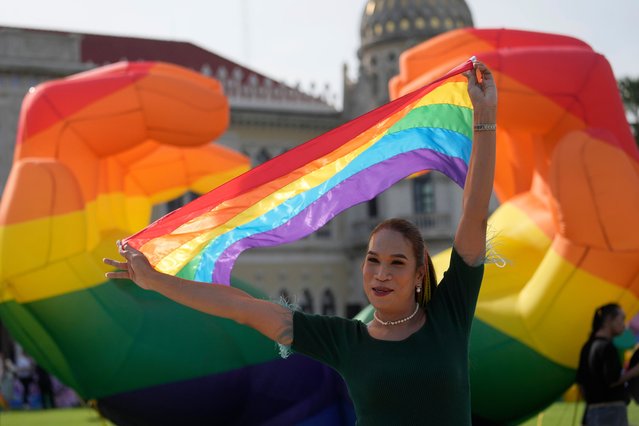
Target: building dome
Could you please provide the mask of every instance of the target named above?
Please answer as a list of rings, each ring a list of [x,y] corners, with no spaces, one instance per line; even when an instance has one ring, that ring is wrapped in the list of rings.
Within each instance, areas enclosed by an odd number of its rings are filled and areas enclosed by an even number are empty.
[[[464,0],[369,0],[366,4],[361,22],[360,32],[361,40],[360,52],[376,45],[403,40],[414,40],[412,44],[453,29],[473,26],[472,18],[469,8]]]
[[[472,16],[465,0],[366,0],[360,26],[361,43],[357,53],[359,61],[357,81],[349,81],[345,69],[344,108],[346,117],[355,117],[389,101],[388,88],[388,81],[399,72],[399,56],[406,50],[444,32],[460,28],[473,26]]]

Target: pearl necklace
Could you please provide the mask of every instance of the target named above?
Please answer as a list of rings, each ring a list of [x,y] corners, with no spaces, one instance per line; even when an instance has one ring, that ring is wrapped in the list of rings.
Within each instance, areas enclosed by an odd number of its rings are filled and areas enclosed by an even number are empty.
[[[375,320],[384,326],[395,325],[397,325],[408,321],[414,317],[418,312],[419,308],[419,304],[416,304],[415,311],[409,316],[405,318],[393,321],[383,321],[378,318],[376,310],[373,315]]]

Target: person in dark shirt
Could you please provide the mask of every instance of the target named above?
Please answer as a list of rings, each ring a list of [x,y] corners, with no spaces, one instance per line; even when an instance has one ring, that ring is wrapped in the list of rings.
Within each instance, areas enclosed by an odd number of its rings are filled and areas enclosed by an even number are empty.
[[[486,250],[486,228],[495,167],[497,89],[491,71],[478,61],[468,74],[468,95],[473,107],[474,130],[472,149],[463,195],[463,210],[454,239],[449,268],[437,288],[434,273],[420,230],[407,221],[392,219],[381,224],[371,235],[362,269],[364,292],[375,309],[374,320],[366,324],[355,320],[306,315],[270,301],[256,299],[236,288],[186,280],[155,271],[144,254],[129,246],[119,247],[125,262],[108,259],[104,262],[121,270],[106,273],[107,278],[132,280],[142,288],[156,291],[177,302],[212,315],[228,318],[249,326],[282,345],[326,363],[344,376],[355,406],[359,425],[428,425],[471,426],[470,389],[468,365],[468,344],[471,324],[482,279]]]
[[[596,310],[593,318],[591,334],[581,350],[577,375],[577,381],[584,396],[587,405],[583,423],[589,426],[607,425],[612,426],[624,426],[628,424],[626,405],[628,401],[628,394],[624,384],[629,377],[622,375],[623,371],[619,353],[613,344],[612,339],[622,333],[625,329],[625,314],[622,308],[616,303],[611,303],[600,307]]]

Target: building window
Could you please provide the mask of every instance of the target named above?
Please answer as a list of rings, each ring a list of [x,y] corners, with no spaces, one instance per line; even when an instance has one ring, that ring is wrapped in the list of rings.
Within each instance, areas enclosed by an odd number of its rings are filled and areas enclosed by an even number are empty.
[[[228,76],[228,71],[225,66],[220,66],[217,70],[216,74],[219,80],[225,80]]]
[[[256,166],[261,164],[271,159],[271,157],[267,149],[266,148],[262,148],[258,153],[255,158],[256,164],[255,163]]]
[[[419,214],[428,213],[435,213],[435,192],[434,185],[432,181],[432,174],[429,173],[418,177],[413,180],[414,197],[415,213]]]
[[[237,81],[241,81],[243,78],[244,74],[242,70],[240,68],[236,67],[235,67],[232,72],[232,78]]]
[[[386,32],[391,34],[394,33],[396,26],[395,22],[391,21],[387,21],[385,25]]]
[[[213,74],[212,70],[209,64],[203,64],[201,67],[200,72],[204,75],[211,77]]]
[[[318,239],[330,239],[332,234],[331,229],[331,223],[333,222],[328,222],[323,226],[316,231],[315,234]]]
[[[304,289],[300,301],[299,305],[301,310],[306,313],[312,313],[314,312],[313,305],[313,297],[311,293],[308,289]]]
[[[378,78],[378,74],[374,72],[375,73],[371,73],[370,77],[371,91],[373,96],[377,96],[379,89],[378,84],[379,86]]]
[[[375,9],[375,2],[374,0],[370,0],[367,5],[366,8],[366,14],[370,16],[371,15],[374,13]]]
[[[281,289],[279,293],[279,297],[280,301],[285,303],[288,304],[294,304],[294,300],[293,302],[290,298],[290,296],[287,290],[283,288],[284,289]]]
[[[452,29],[454,25],[453,20],[450,18],[446,18],[444,21],[444,25],[446,29]]]
[[[346,305],[346,317],[348,318],[352,318],[359,314],[360,312],[363,308],[360,304],[356,303],[350,303]]]
[[[369,218],[377,218],[378,216],[378,203],[376,198],[373,198],[367,202],[367,213]]]
[[[198,194],[191,191],[189,191],[178,197],[174,199],[167,202],[166,204],[167,212],[171,212],[185,205],[194,200],[198,197]]]
[[[321,309],[321,313],[324,315],[336,315],[335,301],[335,297],[333,293],[330,289],[326,289],[322,294]]]

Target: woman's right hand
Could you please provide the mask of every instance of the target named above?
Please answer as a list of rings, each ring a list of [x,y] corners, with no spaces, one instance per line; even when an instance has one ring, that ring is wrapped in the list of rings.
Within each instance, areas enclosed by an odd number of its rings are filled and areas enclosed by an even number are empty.
[[[119,240],[117,244],[120,255],[126,260],[123,262],[108,258],[104,258],[103,262],[108,265],[113,266],[120,270],[108,272],[104,275],[110,279],[128,279],[134,282],[140,287],[144,289],[150,290],[153,275],[157,273],[143,253],[128,245],[123,246]]]

